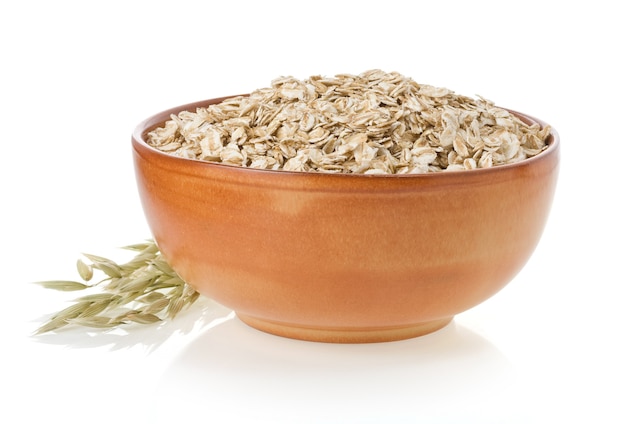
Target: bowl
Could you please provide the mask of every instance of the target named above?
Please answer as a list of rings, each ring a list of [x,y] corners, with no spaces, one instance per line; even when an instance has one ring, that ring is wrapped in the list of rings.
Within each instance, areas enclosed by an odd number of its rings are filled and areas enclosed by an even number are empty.
[[[521,162],[484,169],[411,175],[356,175],[257,170],[177,157],[159,151],[146,143],[146,134],[178,112],[221,102],[224,97],[179,106],[157,114],[140,123],[133,132],[132,143],[138,190],[149,228],[163,256],[184,281],[202,294],[235,311],[240,320],[254,328],[275,335],[311,341],[347,343],[380,342],[412,338],[430,333],[446,326],[454,316],[485,301],[509,283],[528,261],[541,237],[550,209],[557,181],[559,160],[559,136],[552,130],[546,151]],[[546,123],[525,114],[510,111],[527,122]]]

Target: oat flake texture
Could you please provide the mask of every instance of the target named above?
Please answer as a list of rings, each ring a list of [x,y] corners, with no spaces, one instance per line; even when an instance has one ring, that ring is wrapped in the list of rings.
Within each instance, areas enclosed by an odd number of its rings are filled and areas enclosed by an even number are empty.
[[[378,70],[370,70],[359,75],[341,74],[331,77],[313,76],[305,80],[284,76],[271,82],[271,87],[256,90],[249,95],[230,98],[221,103],[171,116],[171,120],[148,134],[148,143],[159,150],[181,157],[250,168],[306,172],[375,174],[408,174],[475,169],[515,163],[538,154],[545,148],[550,128],[526,124],[509,112],[482,98],[475,99],[459,95],[448,89],[421,84],[396,72],[388,73]]]

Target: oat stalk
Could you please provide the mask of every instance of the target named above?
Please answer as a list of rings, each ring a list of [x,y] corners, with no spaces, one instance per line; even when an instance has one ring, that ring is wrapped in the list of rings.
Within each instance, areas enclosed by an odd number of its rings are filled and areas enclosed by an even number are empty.
[[[155,242],[150,239],[143,243],[122,247],[137,254],[128,262],[120,264],[106,258],[90,254],[83,254],[84,258],[78,259],[76,266],[81,281],[65,280],[40,281],[36,283],[45,288],[66,291],[92,290],[97,292],[84,295],[74,299],[71,305],[55,314],[44,324],[35,331],[37,335],[57,330],[68,325],[75,325],[96,328],[112,328],[131,323],[151,324],[174,318],[180,312],[195,302],[200,294],[182,280],[163,258]],[[93,284],[94,276],[99,273],[103,278]]]

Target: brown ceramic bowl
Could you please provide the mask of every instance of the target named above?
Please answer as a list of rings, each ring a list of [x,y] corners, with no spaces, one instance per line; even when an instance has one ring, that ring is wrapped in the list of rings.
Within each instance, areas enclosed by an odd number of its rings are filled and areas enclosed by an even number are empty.
[[[506,285],[526,263],[540,239],[550,209],[557,179],[559,159],[559,136],[553,130],[547,150],[535,157],[516,164],[478,170],[395,176],[341,175],[255,170],[174,157],[146,145],[145,133],[165,122],[171,114],[223,101],[219,98],[172,108],[143,121],[135,130],[132,140],[138,187],[146,218],[161,252],[182,278],[199,292],[234,310],[242,321],[264,332],[299,339],[330,342],[381,342],[415,337],[441,329],[456,315],[486,300]],[[515,112],[526,121],[544,122]]]

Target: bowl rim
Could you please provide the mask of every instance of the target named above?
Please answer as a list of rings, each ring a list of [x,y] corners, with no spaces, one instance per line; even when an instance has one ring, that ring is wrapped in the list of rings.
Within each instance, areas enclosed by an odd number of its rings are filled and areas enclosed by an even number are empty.
[[[152,115],[140,122],[133,131],[131,139],[134,152],[140,155],[142,151],[173,163],[179,162],[191,166],[233,172],[238,174],[294,176],[300,178],[304,176],[313,176],[326,179],[336,178],[351,179],[386,179],[444,179],[450,177],[457,178],[461,175],[474,176],[486,176],[492,173],[500,173],[518,168],[526,167],[559,153],[560,147],[560,137],[558,132],[551,126],[546,148],[537,155],[514,163],[498,165],[488,168],[480,168],[465,170],[420,173],[416,174],[371,174],[310,172],[260,169],[251,168],[171,155],[148,144],[145,139],[146,134],[169,120],[171,115],[186,111],[190,111],[229,99],[241,96],[246,96],[250,94],[237,94],[207,99],[175,106]],[[531,115],[504,107],[497,106],[515,115],[527,123],[535,123],[544,128],[548,123]]]

